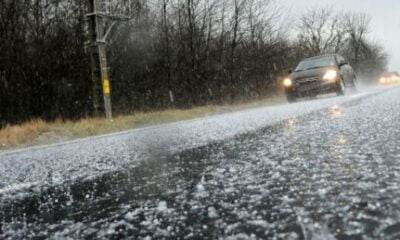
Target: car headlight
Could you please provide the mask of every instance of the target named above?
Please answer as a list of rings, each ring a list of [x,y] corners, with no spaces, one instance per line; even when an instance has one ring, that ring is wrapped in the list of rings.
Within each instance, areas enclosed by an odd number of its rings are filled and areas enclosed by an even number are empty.
[[[386,83],[386,79],[382,77],[380,80],[380,83]]]
[[[289,87],[293,86],[293,83],[292,79],[288,78],[285,78],[283,82],[283,86],[288,88]]]
[[[337,71],[333,70],[328,70],[330,71],[327,71],[323,77],[324,80],[329,80],[331,81],[336,80],[338,74]]]

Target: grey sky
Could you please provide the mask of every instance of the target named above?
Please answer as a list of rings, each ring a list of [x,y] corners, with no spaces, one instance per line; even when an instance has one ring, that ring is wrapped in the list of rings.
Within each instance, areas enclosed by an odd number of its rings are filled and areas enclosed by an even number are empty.
[[[338,10],[361,12],[367,13],[372,17],[371,28],[371,37],[382,44],[390,55],[391,59],[389,66],[390,70],[400,71],[400,0],[324,0],[277,0],[290,9],[292,13],[300,13],[316,6],[331,6]]]

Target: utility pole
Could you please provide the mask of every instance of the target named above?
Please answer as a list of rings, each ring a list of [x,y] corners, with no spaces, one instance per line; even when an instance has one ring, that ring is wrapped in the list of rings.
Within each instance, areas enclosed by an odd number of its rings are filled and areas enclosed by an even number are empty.
[[[89,13],[85,16],[88,18],[90,39],[91,70],[93,91],[92,101],[95,115],[99,116],[102,109],[100,100],[101,92],[103,93],[104,108],[105,114],[107,119],[112,119],[112,115],[111,92],[109,75],[106,52],[107,39],[111,32],[117,21],[130,19],[128,17],[114,16],[110,16],[103,12],[100,0],[88,0],[88,9]]]

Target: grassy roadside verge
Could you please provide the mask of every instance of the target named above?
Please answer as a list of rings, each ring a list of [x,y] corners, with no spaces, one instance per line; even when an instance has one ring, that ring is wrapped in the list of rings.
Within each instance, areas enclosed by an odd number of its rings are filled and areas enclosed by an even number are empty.
[[[171,109],[167,110],[150,112],[136,113],[132,115],[117,116],[112,121],[100,118],[89,118],[76,121],[63,121],[59,120],[48,122],[38,119],[34,119],[19,125],[9,125],[0,130],[0,150],[5,150],[61,142],[86,137],[93,136],[115,132],[149,126],[158,124],[174,122],[184,120],[188,120],[207,116],[253,108],[278,104],[284,102],[284,97],[280,95],[276,95],[265,99],[234,105],[211,105],[184,110]]]

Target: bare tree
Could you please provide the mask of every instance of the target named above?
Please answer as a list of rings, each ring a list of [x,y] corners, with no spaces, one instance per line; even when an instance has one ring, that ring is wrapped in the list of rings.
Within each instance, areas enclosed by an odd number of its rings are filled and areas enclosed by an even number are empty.
[[[339,15],[335,15],[332,9],[319,8],[317,9],[313,9],[305,14],[300,18],[299,31],[301,32],[300,37],[308,51],[310,55],[321,55],[321,54],[337,52],[339,51],[344,41],[345,28],[343,26],[343,17]]]
[[[362,52],[367,46],[365,42],[366,41],[366,37],[369,32],[369,27],[371,19],[367,14],[362,13],[356,14],[358,13],[349,13],[345,15],[345,28],[348,35],[348,46],[346,50],[347,54],[351,61],[355,64],[359,63]],[[356,67],[359,68],[358,64]]]
[[[168,21],[168,11],[167,11],[169,0],[163,0],[162,3],[162,24],[164,36],[165,46],[165,59],[166,63],[167,79],[167,84],[168,92],[171,104],[175,103],[174,102],[174,97],[172,89],[172,79],[171,58],[171,51],[170,30],[170,25]]]

